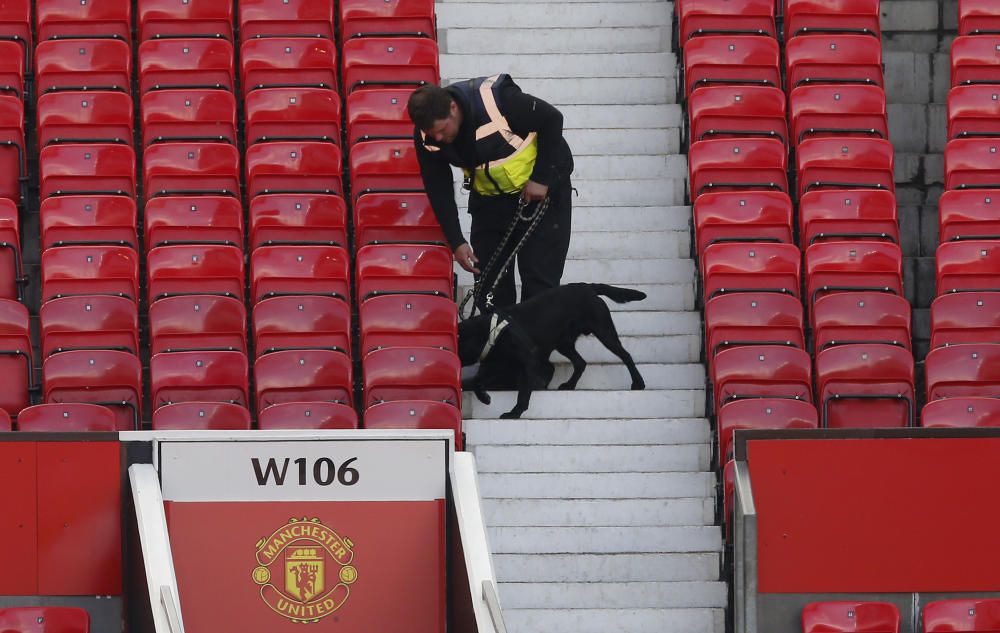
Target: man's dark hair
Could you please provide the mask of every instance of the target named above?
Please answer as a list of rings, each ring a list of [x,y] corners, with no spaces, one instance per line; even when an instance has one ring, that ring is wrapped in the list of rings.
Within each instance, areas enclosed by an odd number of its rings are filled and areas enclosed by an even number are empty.
[[[408,114],[419,130],[426,131],[433,127],[435,122],[447,118],[450,114],[450,108],[453,98],[447,90],[438,86],[426,85],[417,89],[410,95],[407,105]]]

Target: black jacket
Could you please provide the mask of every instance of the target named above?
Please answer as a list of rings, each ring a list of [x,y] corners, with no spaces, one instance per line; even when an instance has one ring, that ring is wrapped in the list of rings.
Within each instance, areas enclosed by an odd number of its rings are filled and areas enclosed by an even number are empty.
[[[485,162],[475,155],[475,123],[470,104],[459,90],[449,86],[449,91],[461,109],[462,121],[457,138],[451,144],[442,146],[440,151],[429,151],[425,146],[420,130],[415,129],[414,138],[424,186],[435,214],[452,250],[466,242],[461,230],[454,194],[451,165],[467,169],[473,169]],[[556,108],[544,101],[522,91],[512,80],[501,92],[498,105],[514,133],[523,137],[534,131],[538,137],[538,153],[531,180],[544,185],[551,185],[556,179],[556,174],[565,179],[572,172],[573,160],[571,151],[563,136],[563,116]],[[470,213],[473,206],[470,200]]]

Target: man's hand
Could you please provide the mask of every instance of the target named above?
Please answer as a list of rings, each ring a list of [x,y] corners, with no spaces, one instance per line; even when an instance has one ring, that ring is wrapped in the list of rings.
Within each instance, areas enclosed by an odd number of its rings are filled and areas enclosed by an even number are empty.
[[[454,254],[455,259],[464,270],[479,275],[480,271],[476,266],[479,261],[468,242],[455,249]]]
[[[548,190],[548,186],[529,180],[526,184],[521,194],[522,199],[529,202],[541,201],[546,197]]]

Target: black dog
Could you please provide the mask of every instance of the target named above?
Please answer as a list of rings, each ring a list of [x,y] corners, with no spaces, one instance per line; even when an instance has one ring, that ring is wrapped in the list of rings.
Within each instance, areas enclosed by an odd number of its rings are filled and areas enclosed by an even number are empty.
[[[639,291],[602,284],[575,283],[548,290],[508,309],[471,318],[459,323],[459,356],[463,367],[481,362],[477,375],[468,381],[468,386],[485,405],[491,403],[486,388],[493,380],[507,378],[512,366],[518,369],[516,378],[518,393],[516,406],[500,418],[518,418],[528,407],[532,390],[547,383],[545,367],[553,350],[567,357],[573,365],[573,375],[558,389],[570,390],[575,388],[586,366],[586,362],[575,349],[575,342],[579,336],[593,334],[609,350],[624,362],[631,376],[633,390],[644,390],[645,384],[631,356],[622,346],[608,307],[598,296],[605,296],[618,303],[643,300],[647,295]]]

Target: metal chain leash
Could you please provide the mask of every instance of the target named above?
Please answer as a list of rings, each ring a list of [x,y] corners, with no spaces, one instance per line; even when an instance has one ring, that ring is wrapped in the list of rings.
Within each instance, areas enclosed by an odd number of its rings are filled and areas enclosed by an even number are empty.
[[[494,277],[491,285],[486,295],[485,307],[490,310],[493,306],[494,290],[508,268],[514,261],[518,252],[537,227],[545,213],[550,203],[550,198],[547,194],[542,200],[538,202],[533,212],[526,215],[525,210],[531,203],[521,198],[518,202],[518,206],[513,218],[502,240],[493,253],[487,265],[479,276],[475,276],[473,288],[468,291],[460,304],[458,312],[461,320],[465,320],[474,316],[482,291],[482,283],[487,277],[518,226],[522,222],[528,222],[528,226],[499,271]],[[465,306],[473,298],[473,306],[468,316],[464,316]]]

